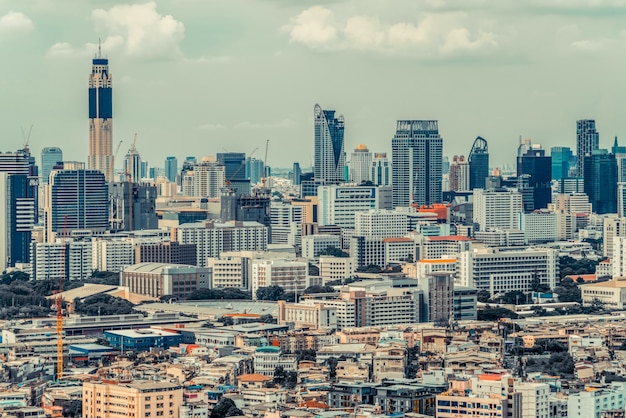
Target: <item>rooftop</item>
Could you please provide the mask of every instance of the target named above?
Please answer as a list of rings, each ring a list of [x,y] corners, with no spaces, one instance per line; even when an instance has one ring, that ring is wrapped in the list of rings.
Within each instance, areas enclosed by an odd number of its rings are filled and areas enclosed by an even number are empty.
[[[105,331],[105,333],[127,337],[131,338],[160,337],[167,337],[178,336],[179,334],[172,332],[162,330],[158,329],[146,328],[145,329],[129,330],[115,330]]]

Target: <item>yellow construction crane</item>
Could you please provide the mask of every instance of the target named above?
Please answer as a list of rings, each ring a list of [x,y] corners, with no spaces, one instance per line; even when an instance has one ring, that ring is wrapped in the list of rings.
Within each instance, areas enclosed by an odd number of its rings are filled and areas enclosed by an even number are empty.
[[[62,295],[63,290],[65,273],[67,270],[65,267],[66,261],[65,252],[67,229],[68,215],[64,215],[64,222],[61,244],[61,261],[60,266],[59,287],[55,298],[56,312],[56,323],[57,345],[57,381],[61,379],[63,375],[64,360],[63,357],[63,319],[62,304],[63,300]]]

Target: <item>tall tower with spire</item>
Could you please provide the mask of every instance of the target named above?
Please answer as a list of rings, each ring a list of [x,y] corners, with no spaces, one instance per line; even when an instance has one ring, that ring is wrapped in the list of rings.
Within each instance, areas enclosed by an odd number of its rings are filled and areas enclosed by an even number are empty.
[[[112,147],[112,77],[109,72],[108,59],[101,56],[101,50],[99,45],[97,54],[92,61],[92,71],[89,77],[89,145],[88,168],[94,170],[99,170],[104,174],[107,182],[112,181],[114,164],[114,159]]]

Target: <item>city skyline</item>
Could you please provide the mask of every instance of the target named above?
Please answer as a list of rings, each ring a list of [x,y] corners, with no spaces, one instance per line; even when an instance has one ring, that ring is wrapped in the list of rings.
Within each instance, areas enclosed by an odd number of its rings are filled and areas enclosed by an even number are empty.
[[[112,143],[124,140],[116,168],[138,132],[137,151],[153,166],[160,166],[167,155],[203,157],[225,151],[249,153],[270,138],[269,166],[290,167],[294,160],[310,167],[313,156],[310,107],[316,102],[340,111],[350,123],[344,142],[348,151],[361,142],[374,152],[390,152],[395,122],[400,119],[437,119],[446,142],[443,155],[468,155],[472,140],[479,135],[490,141],[491,166],[513,165],[515,156],[508,151],[521,135],[545,146],[575,146],[575,120],[595,119],[600,137],[600,148],[609,148],[614,136],[624,137],[626,126],[617,110],[622,108],[619,53],[624,47],[620,19],[626,12],[626,4],[597,1],[509,4],[492,1],[436,1],[400,2],[392,9],[374,1],[329,3],[268,1],[204,2],[189,0],[126,4],[86,2],[72,5],[73,14],[62,14],[64,4],[0,2],[0,42],[4,42],[7,61],[20,63],[4,70],[5,96],[3,111],[9,121],[1,127],[6,149],[18,149],[24,142],[19,129],[34,124],[30,145],[36,156],[46,146],[60,146],[68,160],[86,161],[88,152],[84,79],[101,37],[103,56],[109,58],[117,86],[112,105],[117,121]],[[267,16],[263,23],[250,21],[257,15]],[[428,97],[428,101],[401,99]],[[321,76],[325,83],[312,83]],[[241,6],[251,13],[240,14]]]

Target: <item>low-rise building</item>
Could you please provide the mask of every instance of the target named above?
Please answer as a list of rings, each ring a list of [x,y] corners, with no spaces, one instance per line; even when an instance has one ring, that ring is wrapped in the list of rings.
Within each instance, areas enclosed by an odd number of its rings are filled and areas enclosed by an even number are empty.
[[[626,305],[626,277],[615,277],[609,281],[584,284],[580,285],[581,295],[582,301],[584,306],[590,306],[595,303],[599,303],[603,304],[605,308],[613,310],[622,310]]]
[[[147,295],[158,298],[165,295],[172,295],[179,299],[185,299],[193,292],[199,289],[206,289],[211,288],[211,284],[210,269],[196,266],[155,263],[139,263],[124,268],[120,274],[120,285],[128,287],[131,292],[143,295]]]

